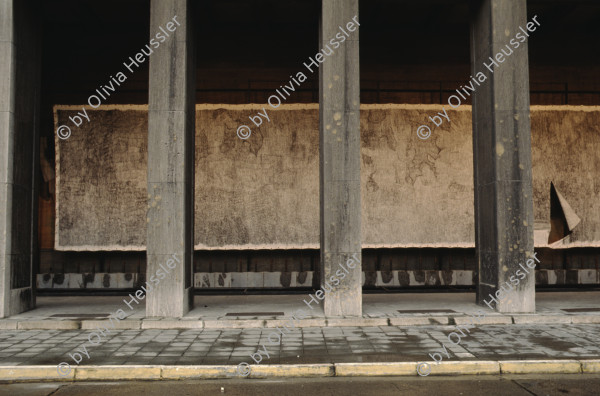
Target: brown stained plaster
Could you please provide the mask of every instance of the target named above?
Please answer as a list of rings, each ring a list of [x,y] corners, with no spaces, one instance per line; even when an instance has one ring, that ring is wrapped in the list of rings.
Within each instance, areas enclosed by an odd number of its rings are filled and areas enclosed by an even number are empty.
[[[60,168],[60,139],[59,139],[55,129],[54,133],[55,143],[55,209],[55,214],[54,212],[55,220],[54,250],[60,250],[59,241],[59,218],[60,220],[59,211],[60,207],[59,203],[60,185],[60,179],[61,175]],[[59,110],[58,106],[54,106],[53,110],[54,128],[57,128],[58,124],[58,115],[57,110]]]
[[[319,249],[320,247],[318,243],[313,243],[309,244],[254,244],[234,245],[212,246],[208,246],[201,244],[193,246],[197,250],[242,250],[258,250],[296,249]],[[401,243],[395,244],[362,244],[362,249],[393,248],[473,248],[475,247],[474,243],[441,243],[411,243],[405,244]]]
[[[264,107],[270,111],[289,110],[304,110],[319,109],[319,103],[293,104],[283,104],[274,109],[266,103],[263,104],[255,103],[249,104],[196,104],[195,110],[214,110],[218,109],[237,110],[260,110]],[[462,105],[454,109],[449,107],[447,103],[437,104],[400,104],[389,103],[385,104],[361,104],[359,109],[364,110],[393,109],[421,110],[438,110],[442,107],[446,107],[447,111],[471,111],[471,105]],[[531,105],[530,109],[534,111],[580,111],[587,112],[600,111],[600,106],[566,105]],[[117,110],[126,111],[131,110],[148,111],[148,105],[122,104],[124,105],[102,105],[95,109],[85,109],[88,111],[100,111]],[[80,110],[84,107],[89,107],[89,105],[60,105],[54,105],[54,121],[56,126],[57,120],[57,110]]]
[[[232,110],[258,110],[268,106],[269,111],[286,110],[315,110],[319,108],[318,102],[307,104],[282,104],[276,110],[265,104],[195,104],[196,111],[221,109]],[[200,244],[193,247],[197,250],[219,250],[292,249],[318,249],[320,244],[261,244],[227,245],[215,247]],[[127,246],[113,245],[100,247],[87,245],[75,246],[60,246],[58,233],[59,227],[59,199],[56,199],[55,230],[55,250],[62,251],[68,250],[77,251],[102,251],[106,250],[127,251],[144,251],[146,246]],[[474,242],[454,243],[441,243],[407,244],[364,244],[362,248],[433,248],[437,247],[454,248],[475,248]],[[439,110],[445,104],[361,104],[361,110],[384,109],[415,109],[427,111]],[[600,106],[578,106],[566,105],[546,106],[530,105],[531,111],[565,111],[600,112]],[[535,243],[536,247],[548,247],[554,249],[563,249],[577,247],[600,247],[600,241],[577,241],[566,244],[555,243],[551,245]],[[131,105],[102,105],[95,109],[87,109],[91,112],[96,111],[118,110],[123,111],[148,111],[148,105]],[[55,135],[56,157],[56,197],[60,194],[59,188],[60,184],[60,139]],[[88,105],[55,105],[53,109],[55,126],[59,125],[57,110],[80,110]],[[462,105],[449,111],[471,111],[471,105]],[[73,128],[71,138],[76,135],[77,129]]]

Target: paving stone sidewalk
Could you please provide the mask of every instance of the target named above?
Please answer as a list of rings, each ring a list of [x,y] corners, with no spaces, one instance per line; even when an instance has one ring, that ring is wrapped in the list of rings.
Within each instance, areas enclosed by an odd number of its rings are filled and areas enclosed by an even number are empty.
[[[248,354],[255,353],[259,345],[265,344],[271,359],[264,358],[261,364],[331,363],[358,362],[431,361],[427,354],[442,351],[442,341],[451,353],[450,360],[563,359],[600,359],[600,324],[512,325],[481,325],[471,329],[456,347],[447,340],[448,333],[456,330],[455,326],[427,326],[409,327],[391,326],[373,327],[297,328],[284,335],[279,345],[271,345],[267,337],[277,329],[237,329],[217,330],[213,329],[165,330],[113,330],[97,345],[90,345],[88,337],[92,330],[15,330],[0,332],[0,366],[21,365],[56,365],[61,362],[74,363],[68,355],[84,344],[91,358],[83,357],[81,364],[106,365],[200,365],[254,363]]]

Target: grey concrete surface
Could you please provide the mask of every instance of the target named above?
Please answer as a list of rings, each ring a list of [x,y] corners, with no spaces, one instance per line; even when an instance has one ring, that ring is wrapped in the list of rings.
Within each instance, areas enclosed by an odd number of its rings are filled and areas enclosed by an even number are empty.
[[[527,42],[521,43],[514,49],[509,43],[518,31],[519,26],[525,27],[527,22],[526,0],[483,0],[475,8],[471,25],[471,74],[476,77],[479,72],[488,77],[473,91],[473,147],[475,202],[475,235],[479,275],[478,293],[477,300],[479,304],[490,303],[500,312],[535,312],[535,280],[533,276],[516,277],[515,273],[534,253],[534,225],[529,94],[529,70]],[[491,300],[500,287],[513,289],[504,299]],[[498,52],[503,60],[495,60]],[[512,276],[517,285],[509,282]],[[501,49],[511,56],[505,56]],[[490,65],[491,71],[483,63]]]
[[[363,295],[363,318],[454,317],[473,314],[482,308],[475,304],[475,292],[465,292],[463,293],[402,293],[368,294]],[[228,313],[260,312],[265,313],[260,319],[277,319],[269,312],[284,312],[284,317],[301,308],[306,307],[303,301],[307,297],[307,293],[280,295],[256,295],[222,296],[206,295],[194,297],[194,308],[184,316],[184,320],[198,319],[202,320],[211,319],[258,319],[258,316],[227,316]],[[52,317],[52,315],[70,315],[71,320],[82,313],[99,315],[98,319],[125,306],[131,320],[145,319],[144,300],[131,311],[124,304],[125,296],[85,296],[57,297],[38,297],[37,308],[9,317],[8,321],[41,320],[66,320],[70,317]],[[600,312],[588,311],[600,308],[600,291],[588,292],[537,292],[537,309],[535,315],[505,315],[493,312],[487,308],[486,315],[490,317],[517,317],[529,318],[547,316],[559,316],[582,319],[599,317]],[[323,311],[315,309],[309,312],[311,318],[324,318]],[[401,313],[397,310],[410,311],[430,310],[428,312]],[[562,309],[580,309],[584,312],[567,312]],[[451,310],[451,312],[435,311],[437,310]]]
[[[150,9],[151,34],[167,23],[171,25],[171,37],[150,56],[148,118],[148,208],[146,220],[147,224],[147,282],[151,284],[152,276],[160,281],[160,274],[165,270],[167,261],[174,254],[182,261],[173,269],[173,273],[161,281],[162,285],[146,297],[146,316],[183,317],[193,305],[192,288],[192,269],[194,224],[193,220],[195,129],[195,61],[190,0],[181,0],[172,2],[152,1]]]
[[[339,1],[335,0],[323,0],[319,34],[321,51],[325,52],[325,58],[319,68],[319,73],[320,189],[320,282],[322,287],[329,291],[325,296],[323,309],[326,316],[361,316],[362,312],[361,227],[360,118],[359,27],[351,19],[358,16],[358,0]],[[337,34],[345,39],[336,50],[330,42]],[[343,271],[339,266],[352,261],[357,266]],[[353,24],[354,31],[347,32],[347,23]],[[340,26],[344,27],[345,36],[341,36]],[[359,262],[352,258],[353,253],[358,256]],[[336,286],[332,285],[335,279],[340,283]]]
[[[0,317],[4,317],[27,310],[36,305],[33,290],[33,269],[38,256],[37,245],[38,238],[37,233],[37,178],[39,174],[39,134],[41,59],[41,36],[35,2],[28,0],[0,0],[0,7],[0,273]]]
[[[600,382],[600,375],[575,374],[571,375],[503,376],[488,376],[484,377],[470,376],[457,378],[447,377],[405,378],[383,377],[361,378],[337,378],[262,380],[215,380],[199,381],[193,380],[170,382],[97,382],[62,384],[42,383],[20,384],[0,384],[0,396],[18,395],[31,396],[58,396],[81,395],[91,396],[112,394],[145,395],[149,396],[170,394],[185,395],[227,395],[232,396],[265,395],[349,395],[382,396],[403,394],[408,395],[457,395],[492,395],[529,396],[596,395]]]

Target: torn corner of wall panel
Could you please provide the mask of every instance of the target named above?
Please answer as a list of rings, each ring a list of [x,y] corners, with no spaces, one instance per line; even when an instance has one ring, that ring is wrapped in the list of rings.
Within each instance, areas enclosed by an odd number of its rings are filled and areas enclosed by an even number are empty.
[[[563,196],[556,188],[553,182],[550,183],[550,223],[551,227],[548,239],[548,244],[552,244],[566,238],[573,233],[574,228],[580,223],[581,219],[577,215],[571,206]],[[570,237],[569,240],[563,242],[568,243],[570,242]]]

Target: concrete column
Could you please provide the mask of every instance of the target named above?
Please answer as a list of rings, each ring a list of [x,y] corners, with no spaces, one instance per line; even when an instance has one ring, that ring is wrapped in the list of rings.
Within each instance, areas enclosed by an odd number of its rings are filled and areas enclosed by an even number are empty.
[[[163,267],[170,272],[146,298],[146,316],[181,317],[191,309],[193,302],[192,266],[194,237],[194,200],[195,88],[195,65],[191,0],[152,0],[150,30],[151,38],[175,18],[180,24],[172,34],[150,57],[149,75],[148,164],[147,275],[148,279]],[[167,264],[174,254],[179,261],[169,262],[176,267],[169,271]]]
[[[471,27],[471,75],[482,72],[488,77],[473,94],[473,136],[475,203],[475,227],[478,270],[477,303],[483,306],[487,300],[498,312],[535,312],[535,275],[532,271],[505,297],[496,304],[491,298],[501,286],[508,291],[510,279],[533,254],[533,214],[531,148],[529,103],[528,56],[527,42],[523,43],[500,63],[495,56],[503,49],[508,53],[511,46],[508,42],[520,31],[519,26],[526,27],[526,0],[480,0],[473,9]],[[493,72],[487,69],[484,62],[492,67]],[[490,57],[499,65],[494,66]]]
[[[37,246],[37,184],[39,152],[39,101],[41,74],[40,19],[36,10],[41,6],[32,0],[0,0],[0,291],[0,317],[7,317],[31,309],[36,305],[33,287],[34,271],[34,264],[38,257]]]
[[[361,252],[360,154],[360,129],[359,114],[360,96],[359,53],[358,30],[355,30],[320,66],[319,100],[320,128],[320,247],[321,257],[320,264],[321,286],[335,274],[341,262],[345,264],[354,253],[360,258]],[[362,267],[359,262],[345,278],[326,295],[324,302],[325,316],[362,316]],[[358,15],[358,0],[322,0],[322,10],[320,28],[320,49],[325,48],[340,30],[340,26],[346,30],[346,24]]]

